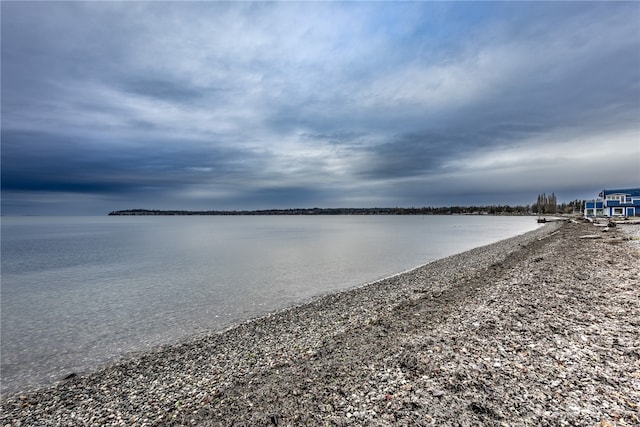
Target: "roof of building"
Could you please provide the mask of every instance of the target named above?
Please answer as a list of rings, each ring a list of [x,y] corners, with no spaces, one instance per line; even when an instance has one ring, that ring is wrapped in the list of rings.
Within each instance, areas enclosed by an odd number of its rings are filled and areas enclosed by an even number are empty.
[[[640,197],[640,188],[626,188],[624,189],[606,189],[602,191],[599,195],[599,197],[606,197],[606,195],[615,194],[624,194],[628,195],[632,197]]]

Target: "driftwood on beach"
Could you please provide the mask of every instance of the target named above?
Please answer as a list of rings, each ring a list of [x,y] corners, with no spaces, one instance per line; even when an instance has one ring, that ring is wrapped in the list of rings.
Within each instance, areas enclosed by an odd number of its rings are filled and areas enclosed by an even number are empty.
[[[533,232],[447,258],[367,286],[318,298],[308,303],[244,323],[229,329],[136,356],[89,374],[76,376],[45,389],[3,397],[0,425],[198,425],[210,426],[331,425],[415,426],[428,425],[639,425],[640,393],[640,270],[638,240],[624,241],[614,247],[603,243],[610,239],[623,239],[630,230],[621,226],[611,230],[603,240],[579,239],[585,235],[597,233],[591,224],[551,223]]]

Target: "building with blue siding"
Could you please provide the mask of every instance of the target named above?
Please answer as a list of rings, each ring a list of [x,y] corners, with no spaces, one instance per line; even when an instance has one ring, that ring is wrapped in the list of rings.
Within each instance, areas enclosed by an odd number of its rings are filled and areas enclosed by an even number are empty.
[[[600,216],[613,217],[627,217],[640,216],[640,188],[629,188],[627,189],[616,189],[604,190],[599,194],[597,199],[593,200],[589,200],[585,202],[584,215],[590,217]]]

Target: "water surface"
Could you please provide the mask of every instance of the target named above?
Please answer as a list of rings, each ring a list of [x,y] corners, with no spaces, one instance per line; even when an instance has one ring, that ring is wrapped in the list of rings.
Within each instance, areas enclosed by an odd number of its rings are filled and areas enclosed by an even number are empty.
[[[174,341],[200,332],[220,329],[230,324],[298,303],[318,295],[367,283],[443,257],[537,228],[536,219],[529,217],[444,216],[245,216],[117,217],[2,217],[1,348],[2,392],[14,391],[59,379],[71,372],[83,372],[127,353]]]

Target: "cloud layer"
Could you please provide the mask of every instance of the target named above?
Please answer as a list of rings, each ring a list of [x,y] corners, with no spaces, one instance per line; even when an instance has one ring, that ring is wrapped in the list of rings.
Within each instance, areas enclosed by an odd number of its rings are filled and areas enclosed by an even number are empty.
[[[640,185],[640,3],[304,3],[2,2],[2,213],[73,212],[102,213],[106,210],[130,208],[223,209],[351,206],[410,206],[482,203],[532,203],[538,193],[555,191],[562,198],[590,197],[601,188]]]

